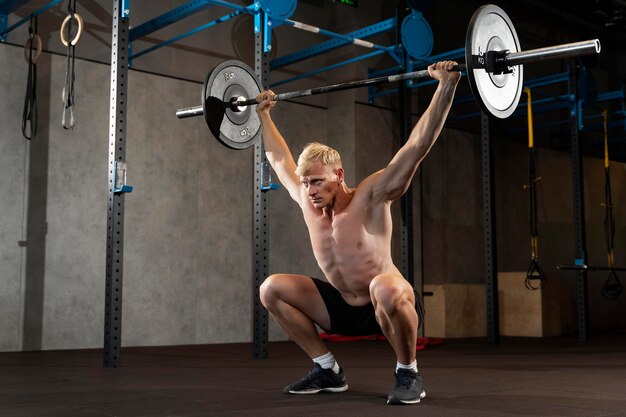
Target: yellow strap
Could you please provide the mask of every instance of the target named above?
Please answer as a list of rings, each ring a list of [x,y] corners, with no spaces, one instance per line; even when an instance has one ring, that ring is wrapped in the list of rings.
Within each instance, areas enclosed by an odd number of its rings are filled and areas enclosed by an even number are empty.
[[[527,94],[528,98],[527,103],[527,108],[528,130],[528,147],[533,149],[534,145],[533,126],[532,112],[531,95],[531,91],[529,87],[524,87],[523,91]]]
[[[605,168],[609,169],[609,159],[608,144],[608,140],[607,121],[608,111],[604,110],[602,114],[603,114],[604,137],[604,155],[605,153],[604,164]]]
[[[537,260],[538,258],[538,237],[536,236],[531,236],[531,257],[533,260]]]

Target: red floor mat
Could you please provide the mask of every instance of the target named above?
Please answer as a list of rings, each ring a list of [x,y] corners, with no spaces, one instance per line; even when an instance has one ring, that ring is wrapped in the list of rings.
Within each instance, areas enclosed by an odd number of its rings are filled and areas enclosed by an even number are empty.
[[[353,336],[346,336],[335,334],[320,333],[322,340],[334,342],[347,342],[367,340],[380,341],[384,341],[387,339],[381,335]],[[416,341],[416,350],[420,351],[425,349],[427,345],[439,345],[443,344],[443,339],[433,338],[426,338],[418,337]]]

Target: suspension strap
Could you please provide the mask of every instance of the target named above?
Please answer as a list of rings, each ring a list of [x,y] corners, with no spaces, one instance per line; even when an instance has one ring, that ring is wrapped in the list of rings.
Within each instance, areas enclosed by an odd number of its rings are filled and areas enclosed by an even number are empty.
[[[60,31],[61,42],[67,47],[67,58],[65,82],[62,94],[63,107],[62,122],[63,129],[73,129],[75,123],[74,114],[74,90],[75,74],[74,70],[75,56],[75,46],[81,36],[83,27],[83,20],[76,12],[76,0],[68,0],[68,14],[62,24]],[[75,29],[75,33],[72,38],[73,29]]]
[[[29,27],[29,37],[26,43],[24,51],[24,56],[28,64],[28,71],[24,105],[22,119],[22,135],[28,140],[32,140],[35,136],[37,132],[37,103],[36,98],[37,82],[37,71],[36,62],[40,55],[42,50],[42,42],[37,33],[37,16],[31,16]]]
[[[614,250],[615,222],[613,214],[613,208],[610,177],[610,166],[608,142],[607,117],[609,111],[605,110],[603,112],[604,138],[604,160],[605,182],[605,200],[603,205],[605,209],[604,231],[608,262],[609,274],[602,288],[602,295],[607,299],[613,300],[618,298],[623,289],[620,281],[614,268]]]
[[[545,273],[539,264],[538,255],[538,238],[537,215],[537,197],[536,182],[541,179],[536,176],[535,151],[534,144],[534,136],[531,93],[530,88],[526,87],[524,90],[528,97],[527,103],[528,134],[529,164],[529,182],[526,188],[529,190],[529,209],[531,254],[531,258],[527,272],[525,283],[526,288],[533,290],[543,288],[546,282]]]

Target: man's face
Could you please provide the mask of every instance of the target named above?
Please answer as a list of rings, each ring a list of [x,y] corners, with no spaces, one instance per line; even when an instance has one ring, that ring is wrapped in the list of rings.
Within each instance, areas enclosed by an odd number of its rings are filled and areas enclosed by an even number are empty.
[[[332,203],[341,183],[341,179],[332,167],[324,166],[321,162],[315,161],[310,167],[304,175],[300,177],[302,183],[308,194],[308,196],[314,207],[320,209],[325,207]]]

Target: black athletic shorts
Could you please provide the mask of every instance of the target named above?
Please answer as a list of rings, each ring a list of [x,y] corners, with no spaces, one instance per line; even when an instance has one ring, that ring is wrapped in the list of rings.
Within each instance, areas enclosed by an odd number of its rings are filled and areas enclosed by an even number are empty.
[[[341,295],[340,292],[327,282],[315,278],[311,278],[315,284],[326,306],[331,322],[331,329],[322,329],[330,334],[338,334],[346,336],[382,335],[383,333],[376,319],[373,305],[371,302],[362,306],[352,306],[347,303]],[[416,311],[418,315],[420,325],[423,323],[424,311],[420,295],[415,289]]]

